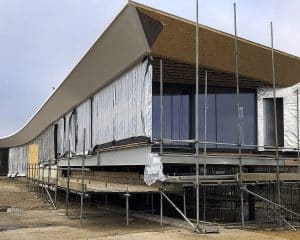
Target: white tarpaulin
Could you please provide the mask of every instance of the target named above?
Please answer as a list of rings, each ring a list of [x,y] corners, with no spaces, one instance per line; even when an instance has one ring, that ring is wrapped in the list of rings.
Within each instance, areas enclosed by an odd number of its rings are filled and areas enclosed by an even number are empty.
[[[300,89],[300,84],[297,84],[291,87],[283,88],[276,89],[276,98],[283,98],[283,120],[284,142],[284,148],[292,148],[297,149],[298,142],[297,135],[297,89]],[[264,116],[264,99],[269,98],[273,98],[273,88],[260,88],[257,92],[257,106],[258,128],[258,145],[263,146],[261,145],[266,145],[264,141],[265,131],[265,120],[266,116]],[[284,150],[292,151],[292,149],[286,149]],[[262,147],[260,150],[264,150]]]
[[[64,118],[60,118],[56,123],[57,127],[57,153],[59,157],[64,155],[65,152],[64,147],[64,134],[65,130],[64,127],[65,129],[64,122]]]
[[[82,154],[83,152],[84,138],[84,128],[85,130],[85,149],[86,151],[91,150],[91,101],[89,100],[78,106],[76,113],[77,134],[76,149],[76,153],[78,154]]]
[[[35,143],[39,145],[38,149],[39,162],[46,163],[50,160],[56,159],[55,158],[54,147],[54,125],[50,125],[35,141]]]
[[[159,181],[163,182],[165,180],[165,176],[163,173],[163,165],[161,161],[161,159],[158,154],[149,154],[148,157],[148,163],[145,167],[144,170],[144,181],[147,185],[151,185]]]
[[[38,145],[38,159],[40,163],[46,163],[50,160],[55,159],[54,135],[55,123],[57,126],[57,150],[58,156],[62,156],[69,151],[69,142],[70,144],[70,149],[73,155],[82,154],[84,140],[83,133],[86,128],[86,134],[85,143],[86,151],[90,150],[96,145],[137,136],[145,136],[151,138],[152,134],[152,67],[147,60],[142,63],[137,64],[106,87],[101,90],[92,98],[92,103],[90,99],[81,104],[68,113],[49,127],[32,142]],[[9,154],[9,174],[26,174],[28,146],[16,148],[11,148]]]
[[[93,145],[103,144],[115,140],[119,140],[137,136],[144,136],[151,137],[152,133],[152,67],[146,61],[137,65],[121,76],[109,85],[96,94],[93,99]]]
[[[8,165],[9,169],[8,174],[9,177],[22,176],[26,176],[27,172],[28,152],[28,146],[24,146],[22,147],[10,148],[9,151],[9,161]]]

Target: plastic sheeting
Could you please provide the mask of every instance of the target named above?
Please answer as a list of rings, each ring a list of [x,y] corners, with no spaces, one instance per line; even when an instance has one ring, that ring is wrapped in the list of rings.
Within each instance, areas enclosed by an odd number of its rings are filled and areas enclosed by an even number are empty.
[[[86,151],[91,150],[91,104],[91,100],[88,100],[78,106],[76,113],[77,134],[76,148],[76,152],[77,154],[81,154],[83,153],[83,149],[84,143],[85,142],[85,149]],[[84,139],[84,129],[86,129],[85,134],[85,141]]]
[[[284,141],[284,148],[294,148],[294,151],[296,151],[298,146],[297,131],[297,89],[300,89],[300,83],[293,86],[286,88],[282,88],[276,89],[276,98],[283,98],[283,107]],[[264,140],[265,132],[264,121],[265,123],[264,108],[264,98],[273,98],[273,88],[262,88],[257,90],[257,97],[258,131],[258,145],[265,145]],[[288,151],[293,151],[293,149],[282,149]],[[265,150],[262,147],[258,150]]]
[[[65,129],[64,122],[64,118],[60,118],[55,124],[57,125],[57,156],[59,157],[63,156],[65,152],[64,149],[64,136],[65,132],[64,127]]]
[[[32,142],[38,145],[38,158],[40,163],[46,163],[50,160],[55,159],[54,135],[55,123],[57,126],[57,150],[58,156],[62,156],[71,149],[72,155],[82,154],[84,140],[83,136],[85,127],[86,131],[85,146],[87,151],[92,149],[96,145],[137,136],[145,136],[151,138],[152,134],[152,67],[146,60],[142,63],[139,63],[106,87],[98,92],[93,98],[86,101],[75,108],[70,112],[50,126]],[[22,147],[11,148],[9,154],[9,174],[26,175],[26,171],[28,158],[28,144]],[[149,171],[152,171],[150,166]]]
[[[161,159],[158,154],[149,154],[148,157],[148,163],[145,167],[144,172],[144,181],[147,185],[151,185],[159,181],[163,182],[166,179],[164,174],[163,173],[163,165],[161,161]]]
[[[141,136],[152,137],[152,66],[148,64],[148,60],[137,65],[121,76],[112,83],[97,93],[93,99],[93,146],[117,140],[125,139],[130,137]]]
[[[22,176],[26,176],[27,172],[28,154],[28,146],[24,146],[22,147],[10,148],[9,151],[9,161],[8,165],[9,169],[8,174],[9,177]]]
[[[42,163],[46,163],[51,160],[55,159],[54,146],[54,125],[51,125],[34,141],[37,145],[38,143],[38,150],[39,162]]]
[[[76,109],[74,109],[74,110],[68,113],[64,116],[64,141],[63,139],[64,145],[63,143],[64,149],[64,153],[71,151],[71,153],[75,153],[76,151],[76,149],[75,148],[77,139],[76,138],[76,115]]]

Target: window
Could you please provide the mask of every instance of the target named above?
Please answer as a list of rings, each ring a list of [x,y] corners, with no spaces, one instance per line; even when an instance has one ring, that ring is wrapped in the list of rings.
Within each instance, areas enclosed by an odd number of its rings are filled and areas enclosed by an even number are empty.
[[[238,118],[236,98],[236,93],[222,93],[216,95],[217,132],[217,142],[233,143],[237,143],[238,135]],[[240,106],[241,110],[240,114],[241,120],[241,144],[256,145],[256,98],[254,93],[240,93]],[[230,146],[222,145],[218,148],[233,148]]]
[[[189,121],[189,95],[174,94],[170,95],[163,95],[163,139],[176,139],[178,140],[189,139],[190,126]],[[160,96],[153,96],[153,138],[160,139]]]
[[[194,138],[195,121],[194,98],[193,88],[188,88],[185,86],[175,86],[168,85],[164,86],[163,107],[163,139],[190,139]],[[236,97],[235,89],[225,88],[215,88],[208,88],[207,103],[207,142],[219,142],[237,144],[238,136],[238,119]],[[257,142],[256,111],[256,92],[243,90],[240,94],[241,120],[241,143],[255,146]],[[156,86],[153,97],[153,138],[160,139],[160,100],[159,91]],[[204,133],[205,127],[204,123],[205,115],[205,94],[199,94],[199,140],[204,142],[205,138]],[[207,148],[214,149],[233,149],[237,147],[227,145],[207,144]],[[255,147],[242,147],[248,149],[252,149]],[[204,144],[200,144],[200,148],[204,148]],[[204,92],[202,88],[199,92]]]
[[[274,109],[274,99],[272,98],[265,98],[263,102],[264,116],[264,145],[267,146],[274,146],[276,145],[275,138],[275,127],[274,114],[275,116]],[[283,113],[283,98],[277,98],[276,100],[277,122],[278,144],[279,147],[283,147],[284,143],[284,137],[283,139],[284,134]]]

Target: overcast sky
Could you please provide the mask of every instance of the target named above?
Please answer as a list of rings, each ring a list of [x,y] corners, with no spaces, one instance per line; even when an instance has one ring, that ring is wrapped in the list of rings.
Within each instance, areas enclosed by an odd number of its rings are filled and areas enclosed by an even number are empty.
[[[100,35],[103,30],[119,11],[126,1],[120,0],[0,0],[0,136],[8,135],[18,130],[37,110],[53,91],[51,87],[57,87],[66,76]],[[273,20],[275,35],[275,48],[282,50],[294,55],[300,56],[300,33],[299,29],[300,17],[300,0],[241,0],[237,2],[238,16],[238,32],[240,36],[269,46],[270,39],[269,22]],[[233,33],[233,0],[199,0],[199,7],[200,23],[226,32]],[[195,20],[195,0],[138,0],[140,2],[191,20]]]

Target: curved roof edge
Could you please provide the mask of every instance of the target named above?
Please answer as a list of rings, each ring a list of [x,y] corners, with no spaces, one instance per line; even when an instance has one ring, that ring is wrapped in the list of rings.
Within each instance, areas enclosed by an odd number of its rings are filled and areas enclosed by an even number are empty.
[[[73,108],[88,98],[97,91],[102,88],[110,82],[139,59],[146,55],[151,51],[148,43],[139,17],[136,8],[127,3],[119,13],[74,68],[56,90],[44,103],[27,123],[16,132],[10,135],[0,138],[0,148],[6,148],[20,146],[25,144],[31,141],[44,131],[47,127]]]

